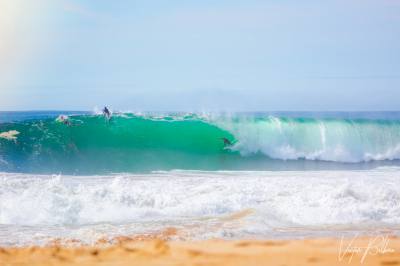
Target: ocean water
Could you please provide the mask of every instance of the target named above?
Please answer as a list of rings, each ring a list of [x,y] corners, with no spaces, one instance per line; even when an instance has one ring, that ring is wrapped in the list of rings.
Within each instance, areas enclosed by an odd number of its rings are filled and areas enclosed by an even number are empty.
[[[0,245],[21,245],[46,244],[57,239],[68,241],[73,239],[90,245],[100,239],[156,233],[170,227],[177,229],[176,239],[239,238],[285,238],[319,236],[337,236],[357,232],[371,233],[385,229],[397,235],[400,223],[400,112],[358,113],[329,113],[287,112],[224,114],[202,113],[118,113],[109,121],[99,114],[82,112],[0,112]],[[61,114],[68,115],[68,124],[59,120]],[[230,145],[225,144],[223,138],[229,140]]]

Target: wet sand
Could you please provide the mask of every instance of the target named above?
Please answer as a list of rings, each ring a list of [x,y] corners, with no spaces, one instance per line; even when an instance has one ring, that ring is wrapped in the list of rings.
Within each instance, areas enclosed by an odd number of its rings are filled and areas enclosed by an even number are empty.
[[[252,265],[300,265],[400,265],[400,238],[380,236],[378,237],[366,237],[354,239],[317,239],[273,241],[269,240],[262,241],[246,240],[233,241],[217,240],[211,240],[195,242],[179,241],[169,241],[161,239],[154,239],[120,238],[117,243],[110,245],[98,244],[94,246],[68,247],[55,243],[51,246],[45,247],[10,248],[0,248],[0,265],[126,265]]]

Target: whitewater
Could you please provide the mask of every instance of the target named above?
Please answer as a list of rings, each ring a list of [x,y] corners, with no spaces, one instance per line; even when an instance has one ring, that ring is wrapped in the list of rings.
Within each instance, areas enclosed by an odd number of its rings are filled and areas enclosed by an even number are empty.
[[[54,240],[92,245],[101,239],[112,242],[116,237],[154,234],[168,228],[177,229],[174,239],[185,240],[217,238],[232,239],[255,238],[284,238],[343,235],[359,232],[368,234],[384,230],[398,234],[400,224],[400,113],[325,113],[199,114],[154,114],[126,113],[115,114],[110,122],[100,115],[82,112],[57,112],[29,113],[0,113],[0,207],[0,246],[46,245]],[[58,115],[68,115],[69,125],[57,119]],[[233,145],[224,144],[223,138],[228,139]]]
[[[348,171],[237,171],[232,172],[172,171],[147,174],[122,174],[110,176],[55,176],[1,173],[0,178],[0,245],[22,245],[45,244],[54,239],[73,239],[85,244],[92,244],[101,239],[109,239],[111,242],[114,237],[153,233],[168,227],[177,228],[181,234],[176,236],[177,239],[193,240],[213,238],[237,239],[242,238],[279,238],[321,236],[344,236],[350,232],[368,232],[385,229],[397,233],[399,229],[400,219],[400,172],[398,168],[389,167],[372,170]]]

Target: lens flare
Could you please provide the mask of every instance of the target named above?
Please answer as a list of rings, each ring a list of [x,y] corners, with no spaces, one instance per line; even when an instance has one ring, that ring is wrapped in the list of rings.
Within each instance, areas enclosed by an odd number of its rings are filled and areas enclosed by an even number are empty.
[[[17,39],[18,32],[18,28],[19,20],[23,15],[23,10],[21,7],[21,1],[12,1],[4,0],[0,2],[0,40],[1,38],[0,47],[0,67],[2,68],[10,64],[13,59],[17,54],[18,42],[18,37]]]
[[[2,109],[13,109],[13,104],[18,85],[24,83],[24,70],[28,67],[28,63],[31,62],[34,57],[38,56],[38,41],[41,39],[37,30],[42,28],[40,26],[42,14],[41,10],[45,10],[46,1],[0,0],[0,71],[2,74],[0,81],[0,105]]]

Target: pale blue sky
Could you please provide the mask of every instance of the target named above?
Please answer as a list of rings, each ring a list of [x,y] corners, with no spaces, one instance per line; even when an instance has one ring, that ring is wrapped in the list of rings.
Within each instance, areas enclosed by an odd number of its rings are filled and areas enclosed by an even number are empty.
[[[90,110],[96,106],[110,105],[115,109],[136,111],[147,110],[227,111],[308,110],[400,110],[400,0],[296,1],[292,0],[202,1],[120,1],[98,0],[94,1],[46,0],[0,0],[3,5],[8,1],[8,20],[0,30],[0,36],[6,44],[0,51],[0,110],[59,109]]]

